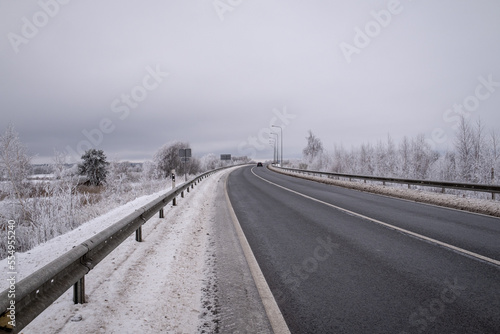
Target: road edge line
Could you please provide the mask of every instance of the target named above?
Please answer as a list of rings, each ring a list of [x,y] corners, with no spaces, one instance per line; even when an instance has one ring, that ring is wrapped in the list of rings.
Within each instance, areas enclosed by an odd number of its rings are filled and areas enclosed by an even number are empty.
[[[385,227],[414,237],[440,246],[454,251],[460,254],[469,256],[470,257],[478,259],[486,263],[500,266],[500,261],[456,246],[428,237],[388,223],[383,222],[374,218],[369,217],[344,208],[335,205],[318,199],[301,193],[275,183],[255,174],[252,169],[252,173],[258,178],[275,186],[296,194],[303,197],[317,202],[331,207],[337,210],[356,217],[376,223]]]
[[[276,334],[289,334],[290,332],[282,314],[272,293],[263,274],[250,246],[232,206],[227,190],[227,182],[229,175],[226,178],[224,186],[226,201],[238,238],[251,273],[262,301],[265,310],[273,331]]]

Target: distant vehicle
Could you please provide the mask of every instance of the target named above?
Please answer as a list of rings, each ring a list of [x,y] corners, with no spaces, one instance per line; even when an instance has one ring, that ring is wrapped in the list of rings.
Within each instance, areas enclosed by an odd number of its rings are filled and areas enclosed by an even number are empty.
[[[263,164],[260,162],[258,162],[257,165],[257,167],[263,167]]]

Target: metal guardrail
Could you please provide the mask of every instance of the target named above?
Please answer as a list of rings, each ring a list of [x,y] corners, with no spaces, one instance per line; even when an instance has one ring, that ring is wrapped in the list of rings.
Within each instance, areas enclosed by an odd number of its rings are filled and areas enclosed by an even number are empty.
[[[388,177],[383,177],[360,175],[353,174],[333,173],[290,168],[279,167],[273,166],[274,168],[297,173],[307,174],[315,176],[321,176],[325,175],[329,178],[336,177],[349,179],[350,182],[353,179],[376,181],[382,182],[384,184],[389,183],[408,184],[408,189],[412,185],[430,187],[441,188],[444,194],[445,189],[457,189],[478,192],[488,192],[492,194],[492,199],[495,199],[495,194],[500,192],[500,186],[496,185],[465,183],[459,183],[443,181],[436,181],[413,179],[408,179]]]
[[[136,241],[142,242],[142,225],[149,219],[159,212],[159,217],[163,219],[163,207],[172,200],[174,206],[177,196],[184,197],[184,192],[192,188],[203,179],[218,171],[235,166],[228,166],[200,174],[188,182],[181,185],[156,199],[84,242],[15,284],[15,302],[13,311],[11,304],[13,298],[9,294],[9,288],[0,294],[0,333],[18,333],[63,294],[73,286],[73,303],[85,303],[85,275],[91,270],[119,245],[132,234],[136,232]],[[8,315],[15,315],[15,327],[6,325],[12,320]]]

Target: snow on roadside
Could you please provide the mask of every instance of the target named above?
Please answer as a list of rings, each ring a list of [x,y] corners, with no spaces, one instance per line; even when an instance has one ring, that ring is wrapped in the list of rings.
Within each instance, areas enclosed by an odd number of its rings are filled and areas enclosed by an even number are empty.
[[[24,329],[22,333],[146,333],[194,333],[207,321],[217,321],[207,316],[203,304],[203,291],[207,281],[207,269],[212,260],[208,258],[210,244],[209,240],[215,213],[213,193],[221,176],[232,169],[215,174],[199,183],[190,193],[185,193],[185,199],[179,198],[175,207],[168,204],[165,209],[165,218],[161,219],[156,216],[143,225],[143,242],[137,244],[133,234],[90,272],[85,277],[87,304],[73,305],[71,288]],[[143,196],[85,224],[71,232],[51,240],[23,254],[19,254],[18,281],[65,252],[75,245],[87,239],[160,195],[166,191],[147,196]],[[6,285],[3,279],[1,288],[5,289]],[[7,264],[2,261],[1,265],[5,268]]]
[[[152,194],[139,197],[123,205],[111,210],[105,214],[95,218],[81,225],[77,228],[63,235],[60,235],[26,252],[20,253],[16,253],[17,267],[17,281],[21,280],[40,268],[54,260],[68,251],[73,247],[83,242],[132,213],[139,208],[171,190],[172,189],[165,189]],[[0,284],[0,292],[7,288],[8,282],[2,278]],[[0,261],[0,265],[3,269],[7,267],[7,258]]]
[[[349,181],[338,180],[322,177],[299,174],[281,170],[275,167],[269,166],[271,170],[287,175],[311,180],[326,184],[334,185],[357,190],[405,199],[413,201],[436,205],[493,216],[500,217],[500,201],[478,199],[458,197],[455,195],[435,193],[412,189],[408,189],[364,183]]]

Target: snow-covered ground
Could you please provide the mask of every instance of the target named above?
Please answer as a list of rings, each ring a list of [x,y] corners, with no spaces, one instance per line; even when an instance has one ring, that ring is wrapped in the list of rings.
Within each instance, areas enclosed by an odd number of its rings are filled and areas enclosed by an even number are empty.
[[[332,179],[325,177],[314,176],[295,173],[283,170],[270,166],[269,168],[280,173],[328,184],[389,196],[401,198],[413,201],[431,204],[493,216],[500,217],[500,202],[496,200],[490,200],[470,198],[466,198],[455,195],[449,194],[434,193],[417,189],[406,189],[399,187],[386,186],[370,183],[365,183],[353,181],[348,181]]]
[[[213,262],[209,239],[215,219],[214,193],[220,178],[231,170],[226,170],[217,173],[199,183],[190,193],[185,193],[185,199],[178,198],[175,208],[169,203],[165,209],[165,218],[152,217],[143,227],[143,242],[137,243],[133,234],[91,271],[85,278],[87,303],[75,306],[72,301],[72,288],[68,291],[24,329],[24,333],[196,333],[202,328],[210,331],[213,315],[208,310],[209,301],[204,300],[203,292],[212,271],[206,268]],[[60,256],[76,245],[87,239],[170,189],[158,193],[138,198],[82,225],[78,229],[57,237],[24,253],[17,253],[18,281]],[[5,290],[8,282],[2,276],[0,290]],[[4,269],[8,266],[4,259],[0,264]]]

